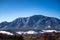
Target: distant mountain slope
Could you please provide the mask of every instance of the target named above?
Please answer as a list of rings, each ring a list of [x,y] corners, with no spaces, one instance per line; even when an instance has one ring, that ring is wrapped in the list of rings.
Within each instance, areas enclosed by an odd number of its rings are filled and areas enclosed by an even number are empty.
[[[36,15],[32,16],[23,18],[18,18],[11,22],[4,22],[0,23],[0,30],[15,31],[24,30],[36,30],[49,29],[60,29],[60,20],[56,18],[52,17],[49,17],[41,15]]]

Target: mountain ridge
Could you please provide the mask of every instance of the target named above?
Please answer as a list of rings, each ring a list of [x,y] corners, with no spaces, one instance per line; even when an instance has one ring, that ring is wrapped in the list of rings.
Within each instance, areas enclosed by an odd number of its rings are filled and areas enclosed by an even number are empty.
[[[5,22],[7,21],[0,23],[0,30],[10,30],[14,31],[19,30],[34,30],[32,29],[36,30],[40,29],[38,30],[47,29],[60,29],[60,19],[55,18],[53,17],[49,17],[41,15],[32,15],[34,16],[26,17],[18,18],[14,20],[11,22]],[[49,26],[50,26],[50,27],[49,28]]]

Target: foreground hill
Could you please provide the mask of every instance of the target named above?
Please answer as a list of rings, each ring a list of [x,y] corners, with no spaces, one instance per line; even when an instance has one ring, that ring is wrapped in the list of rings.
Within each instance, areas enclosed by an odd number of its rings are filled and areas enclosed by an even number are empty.
[[[0,33],[0,40],[60,40],[60,33],[51,32],[53,33],[49,33],[37,34],[39,35],[35,34],[30,34],[22,35],[24,34],[20,35],[8,35]]]
[[[29,30],[37,30],[50,29],[54,29],[58,30],[59,29],[60,31],[60,19],[55,18],[53,17],[49,17],[41,15],[36,15],[28,17],[24,17],[18,18],[16,19],[11,22],[4,22],[0,23],[0,30],[13,31],[13,32],[15,31],[24,30],[22,31]]]

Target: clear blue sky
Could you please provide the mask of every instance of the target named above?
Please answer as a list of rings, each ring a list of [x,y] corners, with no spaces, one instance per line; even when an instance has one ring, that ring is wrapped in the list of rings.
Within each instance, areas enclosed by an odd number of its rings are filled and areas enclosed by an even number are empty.
[[[0,0],[0,22],[7,21],[9,22],[14,20],[15,19],[19,17],[25,17],[35,15],[43,15],[51,17],[55,17],[60,19],[60,0]]]

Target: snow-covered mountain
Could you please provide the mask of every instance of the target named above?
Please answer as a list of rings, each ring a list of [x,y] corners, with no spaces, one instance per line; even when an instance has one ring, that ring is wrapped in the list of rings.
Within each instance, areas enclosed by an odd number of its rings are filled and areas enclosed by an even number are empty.
[[[49,17],[41,15],[32,15],[34,16],[26,17],[18,18],[14,20],[11,22],[5,22],[7,21],[0,23],[0,31],[3,31],[1,30],[6,31],[12,32],[19,31],[34,30],[36,31],[41,30],[47,29],[51,29],[55,30],[53,29],[60,30],[60,19],[55,18],[53,17]]]

